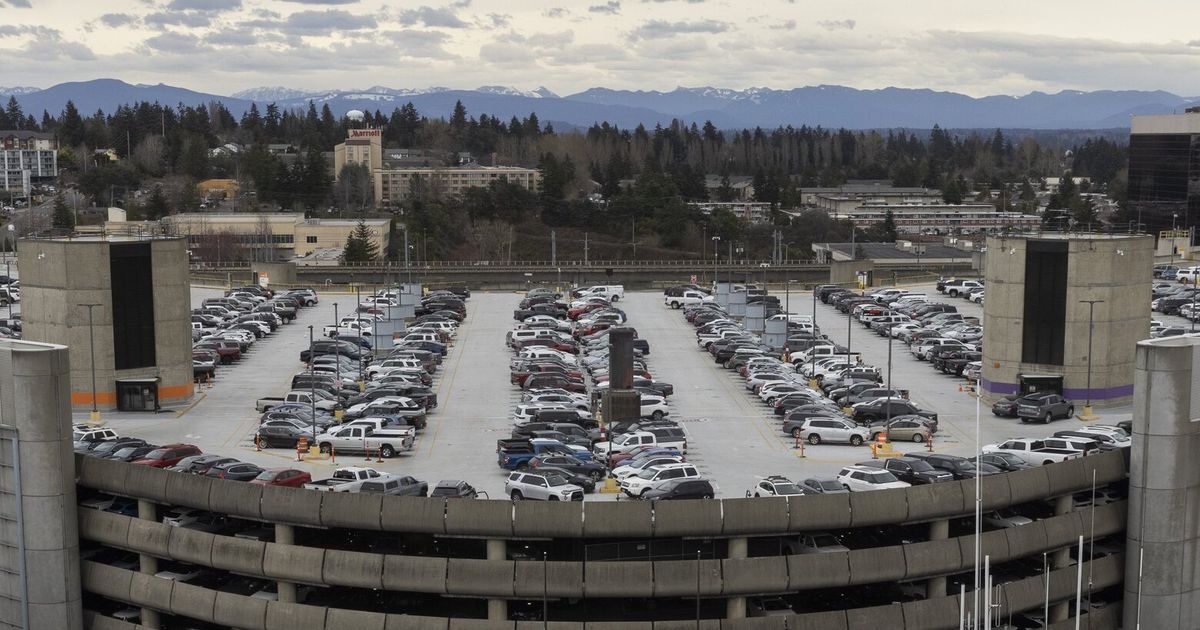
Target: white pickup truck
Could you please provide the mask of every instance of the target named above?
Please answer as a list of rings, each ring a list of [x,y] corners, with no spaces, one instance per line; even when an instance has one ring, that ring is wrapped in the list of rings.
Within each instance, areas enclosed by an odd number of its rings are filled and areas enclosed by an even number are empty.
[[[373,468],[355,467],[337,469],[331,478],[319,480],[304,484],[303,488],[312,490],[336,492],[357,492],[364,482],[378,479],[384,476]]]
[[[373,328],[369,322],[365,320],[344,320],[337,325],[329,325],[324,327],[323,331],[326,336],[331,337],[370,337],[373,333]]]
[[[701,292],[692,290],[686,290],[681,295],[673,296],[669,295],[664,297],[664,304],[674,309],[679,309],[685,306],[690,306],[713,302],[714,298]]]
[[[1046,439],[1014,438],[998,444],[985,445],[981,451],[986,454],[999,453],[1007,453],[1018,457],[1027,463],[1034,466],[1055,463],[1082,457],[1083,453],[1082,449],[1075,449],[1064,443],[1070,440],[1055,439],[1053,444],[1048,444]],[[1068,448],[1059,448],[1064,446]]]
[[[333,412],[341,405],[338,401],[324,396],[317,390],[316,395],[316,401],[314,405],[311,392],[303,390],[294,390],[281,397],[267,397],[256,400],[256,410],[260,413],[265,412],[275,406],[286,403],[293,403],[307,406],[315,406],[318,411]]]
[[[384,458],[391,458],[401,452],[412,450],[416,430],[412,427],[383,428],[377,429],[365,424],[353,424],[347,426],[331,428],[328,432],[318,435],[316,439],[320,452],[327,453],[340,451],[346,453],[377,453]]]

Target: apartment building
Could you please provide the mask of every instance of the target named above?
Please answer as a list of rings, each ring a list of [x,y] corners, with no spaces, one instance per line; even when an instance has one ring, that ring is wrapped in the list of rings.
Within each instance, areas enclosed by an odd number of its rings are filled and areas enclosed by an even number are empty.
[[[32,184],[51,181],[57,177],[57,141],[53,136],[37,132],[16,130],[0,130],[0,189],[27,191]]]

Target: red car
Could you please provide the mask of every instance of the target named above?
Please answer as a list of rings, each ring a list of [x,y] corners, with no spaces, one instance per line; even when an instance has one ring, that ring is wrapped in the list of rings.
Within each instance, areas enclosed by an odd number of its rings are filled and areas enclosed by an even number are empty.
[[[159,468],[166,468],[174,465],[186,457],[203,454],[201,450],[193,445],[176,443],[163,446],[146,454],[143,458],[132,462],[133,464],[144,465]]]
[[[312,481],[311,473],[292,468],[275,468],[265,470],[254,479],[249,482],[250,484],[290,487],[300,487]]]

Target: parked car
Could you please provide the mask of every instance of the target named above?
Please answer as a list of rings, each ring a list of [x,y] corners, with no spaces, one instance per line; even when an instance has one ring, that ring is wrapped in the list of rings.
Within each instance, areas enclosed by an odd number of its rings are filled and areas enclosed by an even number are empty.
[[[568,483],[566,479],[559,475],[520,471],[513,471],[508,477],[505,484],[505,492],[514,502],[527,499],[534,500],[557,501],[583,501],[584,491],[582,487]]]
[[[1017,416],[1024,422],[1040,419],[1045,425],[1057,418],[1071,418],[1074,414],[1073,403],[1059,394],[1049,393],[1039,393],[1025,396],[1017,400]]]
[[[386,475],[380,478],[364,482],[360,487],[359,492],[400,496],[414,496],[423,497],[428,495],[428,482],[420,481],[411,476]]]
[[[647,490],[641,495],[643,499],[650,500],[708,499],[712,499],[715,495],[714,488],[707,479],[679,478],[667,481],[654,488]]]
[[[133,461],[134,464],[143,465],[159,468],[166,468],[177,463],[185,457],[201,454],[200,449],[193,445],[176,443],[163,446],[146,454],[143,459]]]
[[[780,497],[806,494],[804,490],[786,477],[778,475],[772,475],[761,479],[757,484],[752,491],[747,491],[747,496],[760,497]]]
[[[920,485],[953,481],[954,477],[948,472],[936,469],[927,462],[918,458],[904,457],[894,457],[860,462],[857,466],[875,467],[882,468],[892,473],[898,479],[913,485]]]
[[[870,437],[867,429],[858,426],[850,421],[832,417],[805,418],[798,426],[793,426],[789,429],[785,422],[785,430],[794,437],[805,439],[809,444],[817,445],[823,442],[847,443],[853,446],[859,446]]]
[[[264,470],[255,478],[248,483],[258,485],[267,485],[287,487],[301,487],[305,484],[311,482],[311,474],[305,471],[292,468],[276,468]]]
[[[478,491],[470,484],[464,481],[458,480],[441,480],[435,484],[434,488],[430,491],[430,497],[440,497],[450,499],[474,499],[478,498]]]
[[[870,466],[853,465],[845,467],[838,473],[837,478],[848,491],[864,491],[903,488],[908,487],[912,484],[898,480],[891,472]]]
[[[831,494],[844,493],[849,491],[836,479],[830,479],[808,478],[803,481],[801,486],[806,494]]]

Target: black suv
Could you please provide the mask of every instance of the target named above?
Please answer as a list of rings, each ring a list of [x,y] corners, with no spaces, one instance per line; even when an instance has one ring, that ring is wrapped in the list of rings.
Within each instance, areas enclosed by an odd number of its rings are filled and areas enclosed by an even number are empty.
[[[881,399],[863,404],[854,408],[853,420],[861,425],[866,425],[875,420],[889,417],[893,418],[906,415],[915,415],[932,420],[936,424],[939,416],[935,413],[921,409],[909,400],[892,398],[888,399]]]
[[[890,472],[900,480],[915,485],[938,483],[953,481],[955,478],[953,474],[947,471],[937,469],[928,462],[918,458],[904,456],[904,457],[870,460],[857,464],[861,466],[870,466],[882,468]]]
[[[937,453],[927,453],[915,452],[909,454],[905,457],[923,460],[934,468],[948,472],[957,480],[972,479],[979,475],[989,475],[999,473],[999,469],[985,463],[977,467],[975,463],[965,458],[957,456]]]
[[[641,496],[644,500],[710,499],[714,497],[715,492],[710,482],[702,479],[686,478],[680,478],[668,481],[656,488],[645,491]]]

